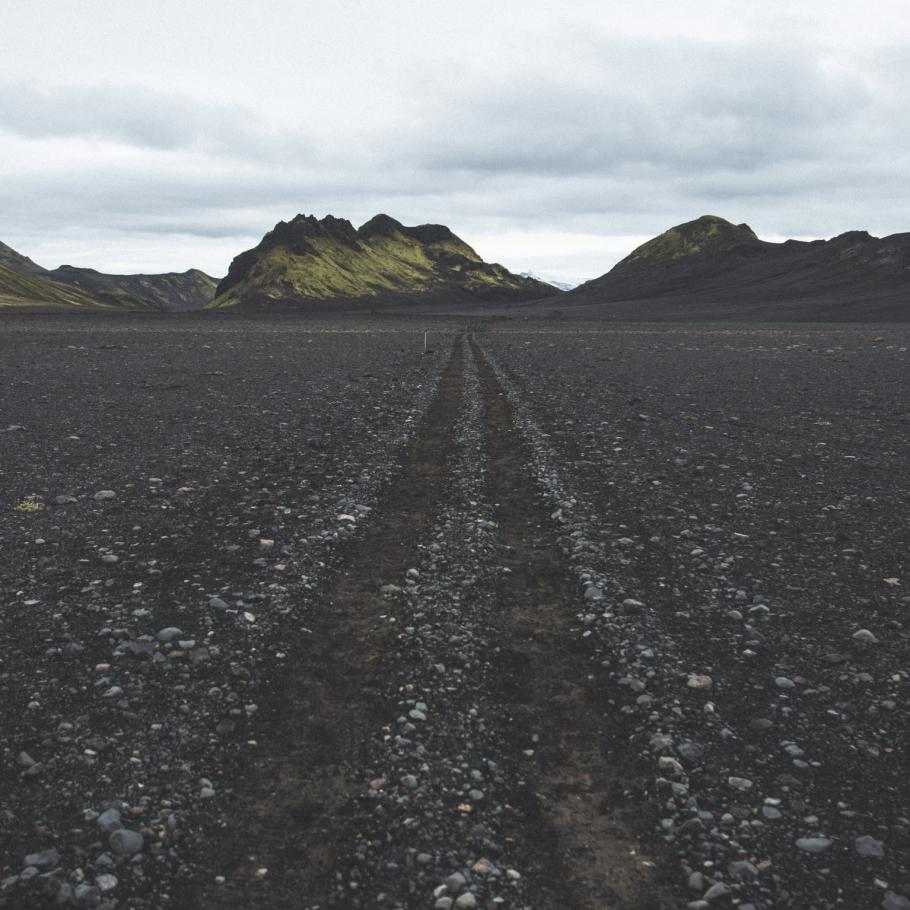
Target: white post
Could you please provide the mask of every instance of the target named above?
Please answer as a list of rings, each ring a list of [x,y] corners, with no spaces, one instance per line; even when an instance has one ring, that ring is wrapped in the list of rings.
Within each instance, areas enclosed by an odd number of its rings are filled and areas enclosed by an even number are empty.
[[[425,355],[427,353],[428,343],[428,331],[424,331],[424,346],[423,351]]]

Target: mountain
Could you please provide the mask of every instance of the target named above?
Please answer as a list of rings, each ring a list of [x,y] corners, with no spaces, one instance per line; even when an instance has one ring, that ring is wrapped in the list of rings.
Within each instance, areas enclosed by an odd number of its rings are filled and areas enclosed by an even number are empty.
[[[27,257],[19,253],[4,243],[0,241],[0,264],[21,273],[26,274],[37,275],[47,271]]]
[[[105,274],[89,268],[79,268],[63,265],[47,274],[56,280],[77,287],[91,295],[100,296],[120,294],[163,311],[190,311],[204,308],[213,300],[218,281],[199,270],[193,269],[180,273],[121,275]]]
[[[747,224],[735,225],[717,216],[706,216],[672,228],[639,247],[607,273],[560,297],[560,303],[586,311],[585,315],[624,319],[670,320],[683,319],[714,319],[827,321],[910,321],[910,232],[878,239],[863,231],[852,231],[828,240],[771,242],[760,240]]]
[[[155,311],[185,311],[201,309],[213,300],[217,280],[198,270],[157,275],[109,275],[91,269],[62,266],[54,270],[47,270],[0,241],[0,307],[14,307],[36,309],[55,309],[71,307]]]
[[[520,277],[534,279],[549,285],[561,291],[569,291],[574,289],[578,285],[558,280],[530,271],[524,271],[519,273]]]
[[[378,215],[356,230],[349,221],[329,216],[320,220],[312,216],[299,215],[289,222],[280,222],[256,247],[237,256],[217,290],[213,307],[286,304],[315,306],[328,301],[370,305],[415,299],[481,301],[529,300],[552,295],[554,288],[536,280],[515,275],[500,265],[485,263],[472,248],[442,224],[407,227],[387,215]]]
[[[95,297],[89,295],[74,287],[54,281],[45,277],[40,273],[32,273],[18,270],[0,260],[0,308],[43,309],[79,308],[88,309],[96,309],[108,306]]]

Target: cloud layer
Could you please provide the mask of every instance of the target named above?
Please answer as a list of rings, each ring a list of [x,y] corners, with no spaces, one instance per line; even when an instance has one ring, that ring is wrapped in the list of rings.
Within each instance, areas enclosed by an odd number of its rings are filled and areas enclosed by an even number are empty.
[[[847,14],[839,33],[837,3],[828,3],[824,39],[804,20],[783,19],[785,6],[771,2],[763,16],[729,26],[728,4],[705,1],[700,29],[680,19],[677,28],[609,28],[602,4],[569,3],[571,14],[554,20],[543,3],[525,3],[523,19],[481,33],[424,5],[344,3],[322,14],[309,5],[308,41],[288,60],[284,19],[227,22],[209,66],[200,52],[192,79],[174,62],[140,54],[132,70],[109,34],[98,37],[97,56],[110,58],[104,79],[89,56],[49,72],[40,59],[0,64],[0,237],[50,266],[94,252],[84,264],[120,270],[200,267],[223,274],[231,257],[279,220],[301,211],[340,214],[358,221],[385,210],[406,221],[445,221],[491,258],[572,280],[595,277],[628,251],[621,246],[708,211],[751,224],[762,235],[827,236],[854,227],[885,233],[909,229],[910,127],[903,113],[910,84],[910,54],[898,27],[858,38]],[[114,24],[126,35],[130,23],[120,11]],[[467,13],[482,16],[483,7],[469,0]],[[290,16],[292,7],[277,0],[271,6]],[[380,7],[389,17],[368,25]],[[266,58],[267,38],[277,50]]]

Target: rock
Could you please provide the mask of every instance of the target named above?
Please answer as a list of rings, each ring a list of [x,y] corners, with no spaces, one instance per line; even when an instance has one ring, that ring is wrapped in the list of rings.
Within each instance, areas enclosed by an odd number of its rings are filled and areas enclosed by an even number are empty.
[[[144,846],[144,836],[138,832],[123,828],[111,832],[109,839],[109,844],[114,853],[125,855],[133,855],[142,851]]]
[[[697,674],[690,674],[687,680],[687,686],[692,689],[699,690],[709,690],[713,685],[713,678],[707,675]]]
[[[876,839],[869,835],[857,837],[855,843],[856,852],[861,856],[868,858],[882,858],[885,854],[883,842]]]
[[[466,884],[466,878],[462,873],[457,872],[450,875],[446,878],[444,883],[446,887],[451,894],[456,894],[460,893]]]
[[[455,907],[460,908],[467,908],[467,910],[477,907],[477,901],[475,895],[470,892],[466,892],[458,897],[455,902]]]
[[[822,837],[797,838],[796,844],[797,848],[806,852],[817,854],[825,851],[831,846],[832,842],[829,838]]]
[[[121,814],[116,808],[109,808],[100,814],[96,820],[99,826],[105,834],[109,834],[124,827],[121,821]]]
[[[111,490],[100,490],[94,494],[94,499],[97,501],[105,501],[112,500],[116,498],[116,493]]]
[[[853,640],[866,643],[878,643],[878,638],[869,630],[864,628],[858,630],[851,636]]]
[[[59,852],[56,849],[52,848],[47,850],[34,853],[26,856],[24,862],[24,866],[33,866],[39,869],[46,869],[55,867],[59,864],[60,858]]]
[[[750,780],[745,778],[734,776],[730,776],[727,780],[728,785],[733,788],[742,791],[747,791],[752,789],[754,783]]]
[[[780,689],[787,690],[795,688],[796,684],[790,679],[786,677],[780,676],[775,678],[774,682],[776,687]]]
[[[729,886],[722,882],[717,882],[708,889],[703,896],[703,899],[709,903],[713,901],[718,900],[730,894],[731,890]]]
[[[165,643],[169,643],[181,638],[185,635],[182,630],[176,627],[167,627],[160,630],[156,636],[159,641]]]
[[[887,891],[881,904],[882,910],[910,910],[910,900],[906,897],[897,894],[891,891]]]
[[[729,877],[735,881],[751,881],[757,878],[759,874],[758,869],[750,862],[742,860],[740,861],[733,861],[728,864],[728,871]]]
[[[107,893],[117,888],[118,880],[116,876],[112,874],[102,874],[97,876],[96,877],[95,882],[102,894]]]

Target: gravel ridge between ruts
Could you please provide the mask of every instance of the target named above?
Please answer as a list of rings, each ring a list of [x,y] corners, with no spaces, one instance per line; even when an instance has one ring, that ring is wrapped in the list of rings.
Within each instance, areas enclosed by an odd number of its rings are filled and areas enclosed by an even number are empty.
[[[511,810],[502,796],[515,784],[499,760],[503,747],[498,731],[501,718],[491,717],[484,687],[495,645],[490,621],[496,528],[491,506],[484,493],[483,406],[474,358],[467,350],[463,375],[462,408],[454,429],[455,447],[446,477],[445,497],[428,538],[421,542],[404,577],[389,579],[383,593],[388,602],[387,621],[399,627],[393,660],[396,673],[388,681],[387,699],[398,708],[394,722],[377,730],[368,749],[369,767],[364,770],[355,839],[347,859],[340,857],[337,889],[331,905],[458,908],[480,906],[529,907],[525,871],[511,852],[506,834]]]

